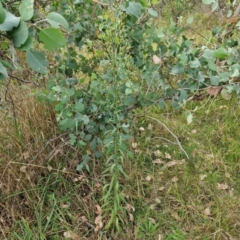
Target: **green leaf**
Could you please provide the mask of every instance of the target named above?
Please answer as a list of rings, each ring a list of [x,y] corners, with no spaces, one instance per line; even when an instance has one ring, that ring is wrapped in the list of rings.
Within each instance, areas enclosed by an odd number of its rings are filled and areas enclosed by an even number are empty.
[[[208,68],[213,71],[217,71],[217,68],[215,63],[213,59],[209,59],[207,60],[208,64]]]
[[[0,80],[3,80],[7,78],[8,76],[6,68],[4,67],[2,63],[0,63]]]
[[[210,81],[211,85],[216,86],[220,85],[219,84],[219,76],[210,76]]]
[[[207,5],[209,5],[215,2],[217,0],[202,0],[203,3]]]
[[[75,103],[75,106],[74,107],[77,112],[83,112],[85,107],[83,103],[79,101],[80,102]]]
[[[69,29],[69,25],[65,18],[61,15],[60,14],[55,12],[50,12],[52,13],[49,13],[46,19],[49,24],[53,27],[58,29],[60,24],[64,29],[68,30]]]
[[[126,9],[126,13],[130,15],[135,16],[138,18],[141,16],[141,12],[142,8],[140,4],[139,3],[131,2],[130,2],[128,7]]]
[[[87,125],[90,121],[89,117],[87,115],[83,115],[82,120],[85,125]]]
[[[18,26],[20,22],[20,17],[16,17],[12,14],[10,12],[6,12],[6,14],[5,21],[1,24],[0,25],[0,31],[11,31],[13,28]]]
[[[193,17],[189,17],[187,20],[187,25],[191,24],[193,22],[194,18]]]
[[[158,0],[152,0],[152,4],[154,5],[158,4]]]
[[[64,47],[66,43],[65,39],[61,32],[57,29],[53,28],[47,28],[42,30],[41,29],[39,36],[40,42],[41,40],[44,44],[45,49],[52,51],[56,48]]]
[[[205,78],[203,73],[200,71],[198,73],[197,80],[200,82],[204,82]]]
[[[21,21],[18,27],[12,30],[12,31],[8,33],[8,35],[12,40],[15,47],[19,47],[26,42],[27,39],[29,34],[28,29],[28,28],[25,22]]]
[[[1,62],[2,64],[5,68],[15,69],[14,68],[10,62],[5,60],[0,60],[0,64]]]
[[[128,106],[132,106],[134,104],[135,100],[134,95],[131,94],[131,95],[126,96],[125,100],[124,98],[124,105]]]
[[[33,46],[32,38],[29,36],[28,37],[24,44],[21,45],[18,49],[22,51],[26,51],[30,50]]]
[[[47,70],[48,62],[46,60],[44,53],[32,50],[29,50],[27,53],[26,60],[29,65],[33,70],[42,74],[45,74],[49,71]]]
[[[6,17],[6,13],[3,7],[1,1],[0,3],[0,24],[4,23],[4,21]]]
[[[190,62],[190,68],[198,68],[201,64],[197,58],[195,58],[195,60]]]
[[[223,59],[229,56],[229,55],[226,49],[224,48],[221,48],[217,49],[217,50],[213,52],[213,56],[220,59]]]
[[[184,114],[187,120],[187,123],[190,124],[191,124],[193,120],[193,116],[191,112],[190,111],[186,111]]]
[[[162,27],[158,29],[156,33],[158,38],[161,38],[165,36],[164,32],[164,28]]]
[[[23,21],[27,21],[31,19],[33,17],[34,13],[34,0],[23,0],[21,4],[19,6],[19,10],[21,17]]]
[[[219,6],[219,5],[218,1],[215,1],[212,6],[212,12],[214,12]]]
[[[233,77],[239,77],[240,73],[239,75],[239,70],[236,68],[235,67],[234,71],[231,76],[231,77],[235,78]]]
[[[176,65],[172,68],[171,73],[172,74],[177,75],[175,74],[180,74],[184,73],[184,68],[182,64],[178,64]]]
[[[188,98],[188,96],[186,90],[182,89],[180,89],[179,103],[180,101],[181,103]]]
[[[149,8],[148,11],[150,15],[154,17],[158,17],[158,12],[151,8]]]

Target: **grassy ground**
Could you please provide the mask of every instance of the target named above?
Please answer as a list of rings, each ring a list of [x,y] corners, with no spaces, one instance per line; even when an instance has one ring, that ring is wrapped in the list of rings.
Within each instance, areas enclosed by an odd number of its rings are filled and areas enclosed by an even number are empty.
[[[65,136],[58,132],[52,110],[28,95],[31,90],[17,85],[12,85],[7,94],[7,102],[3,102],[1,107],[0,148],[0,239],[74,239],[162,239],[166,240],[219,239],[239,239],[240,231],[240,152],[239,147],[240,107],[237,98],[227,102],[219,97],[198,102],[191,102],[187,104],[188,109],[200,108],[197,112],[193,113],[194,119],[192,124],[188,125],[183,112],[177,112],[169,108],[163,111],[156,108],[150,109],[147,114],[150,117],[139,115],[136,119],[131,145],[135,155],[134,160],[126,160],[124,167],[130,179],[121,179],[125,187],[124,194],[127,200],[126,208],[127,212],[125,217],[126,222],[120,234],[112,234],[104,230],[97,231],[96,217],[101,213],[100,202],[104,181],[99,170],[98,162],[94,162],[91,174],[83,173],[77,173],[75,169],[80,157],[78,151],[67,144]],[[176,143],[176,139],[158,121],[164,123],[179,139],[189,158],[189,160]]]

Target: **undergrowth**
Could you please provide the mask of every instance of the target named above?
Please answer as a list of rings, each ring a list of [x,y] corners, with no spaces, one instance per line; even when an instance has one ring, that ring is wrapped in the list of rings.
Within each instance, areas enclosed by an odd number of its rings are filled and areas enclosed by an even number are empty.
[[[188,109],[194,109],[208,101],[208,108],[203,108],[195,112],[192,124],[187,124],[184,113],[174,111],[169,108],[163,111],[153,107],[145,114],[166,124],[178,137],[184,149],[190,157],[189,161],[170,133],[156,121],[145,116],[140,112],[134,120],[135,124],[132,130],[134,136],[131,140],[131,146],[134,153],[134,160],[124,162],[124,168],[129,178],[120,178],[120,183],[126,187],[123,194],[127,202],[125,207],[127,211],[124,222],[130,222],[120,232],[111,236],[102,228],[99,232],[97,218],[101,213],[100,200],[103,196],[102,189],[105,183],[101,175],[101,167],[97,162],[91,166],[93,170],[91,174],[74,170],[78,162],[78,153],[69,145],[66,137],[58,132],[51,109],[28,95],[29,89],[13,85],[11,89],[14,93],[12,101],[6,102],[1,111],[2,126],[0,131],[2,143],[0,152],[1,170],[1,182],[0,219],[1,239],[122,239],[163,239],[238,239],[240,231],[240,204],[239,179],[240,165],[239,161],[240,155],[238,144],[239,134],[239,117],[240,112],[238,100],[224,101],[219,97],[198,102],[188,102]],[[13,104],[16,118],[13,122]]]

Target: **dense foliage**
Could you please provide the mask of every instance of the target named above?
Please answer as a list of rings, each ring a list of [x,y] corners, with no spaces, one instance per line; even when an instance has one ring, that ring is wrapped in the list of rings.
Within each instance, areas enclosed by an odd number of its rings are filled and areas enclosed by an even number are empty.
[[[135,157],[129,147],[133,114],[135,109],[149,107],[153,105],[163,108],[169,100],[175,108],[180,108],[185,102],[199,95],[205,89],[211,96],[215,96],[221,91],[222,97],[229,100],[231,92],[240,93],[239,76],[240,66],[238,62],[240,39],[226,26],[213,28],[211,38],[205,38],[205,43],[198,45],[193,40],[187,37],[188,26],[195,20],[190,18],[180,26],[172,20],[168,27],[156,27],[153,19],[159,16],[156,8],[158,1],[154,1],[150,4],[143,0],[138,3],[130,1],[123,1],[123,3],[101,3],[97,1],[81,0],[71,3],[67,1],[54,1],[43,7],[34,8],[34,0],[23,0],[20,4],[17,2],[11,5],[6,2],[0,4],[0,18],[1,44],[4,48],[5,55],[0,61],[0,78],[4,84],[9,72],[18,68],[17,51],[22,51],[26,53],[26,61],[31,68],[38,73],[46,76],[48,82],[45,90],[40,92],[36,91],[37,97],[50,103],[55,109],[60,130],[68,132],[70,144],[79,148],[82,156],[77,169],[90,171],[91,160],[102,162],[104,174],[107,180],[102,206],[106,214],[106,228],[114,226],[119,230],[122,213],[124,214],[122,203],[124,202],[123,187],[120,183],[120,176],[126,176],[123,167],[123,161]],[[213,10],[217,8],[216,1],[205,1],[206,4],[213,4]],[[187,112],[187,119],[190,123],[192,119],[191,112]],[[49,61],[54,63],[54,68],[50,67]]]

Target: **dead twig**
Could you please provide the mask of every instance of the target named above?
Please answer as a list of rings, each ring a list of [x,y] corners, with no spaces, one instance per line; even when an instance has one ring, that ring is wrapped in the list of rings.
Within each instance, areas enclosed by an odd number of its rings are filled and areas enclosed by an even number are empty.
[[[187,153],[182,146],[181,143],[176,135],[163,123],[159,120],[153,117],[147,116],[146,117],[151,119],[157,122],[165,128],[175,139],[177,144],[183,153],[184,153],[188,160],[190,159]]]

